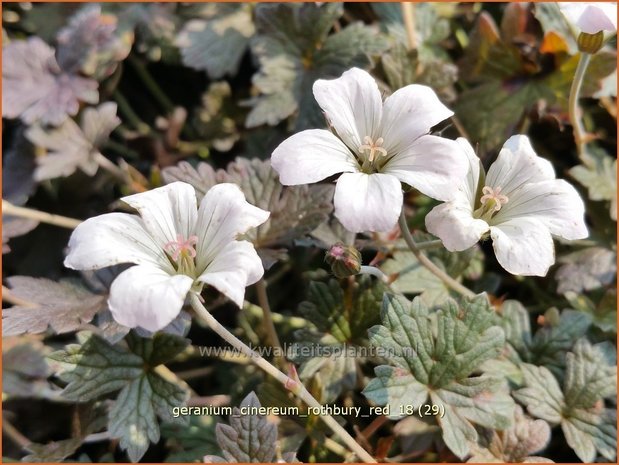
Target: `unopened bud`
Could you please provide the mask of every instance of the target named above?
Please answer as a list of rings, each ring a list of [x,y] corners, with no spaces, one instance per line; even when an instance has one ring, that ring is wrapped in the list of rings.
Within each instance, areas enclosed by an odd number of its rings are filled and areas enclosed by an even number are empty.
[[[341,243],[337,243],[331,247],[325,256],[325,260],[331,267],[333,274],[338,278],[344,278],[358,274],[361,268],[361,253],[352,246],[348,246]]]
[[[594,54],[598,52],[601,48],[604,42],[604,35],[603,31],[598,31],[597,33],[593,34],[582,32],[579,34],[577,42],[580,51],[584,53]]]

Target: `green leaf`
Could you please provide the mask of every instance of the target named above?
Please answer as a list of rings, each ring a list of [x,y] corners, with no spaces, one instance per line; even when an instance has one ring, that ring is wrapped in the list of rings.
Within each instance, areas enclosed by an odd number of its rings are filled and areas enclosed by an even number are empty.
[[[250,37],[254,34],[255,30],[251,15],[251,6],[247,4],[218,4],[216,11],[209,12],[206,19],[195,19],[186,23],[177,40],[181,52],[183,64],[191,68],[199,70],[205,70],[211,79],[219,79],[226,75],[236,76],[242,58],[248,46]]]
[[[614,461],[616,457],[616,410],[604,408],[604,398],[616,396],[616,355],[614,346],[608,343],[592,345],[585,339],[581,339],[567,356],[566,375],[562,391],[556,379],[547,368],[524,364],[522,368],[527,386],[513,393],[517,400],[524,404],[531,415],[544,419],[554,424],[560,424],[569,445],[583,462],[594,462],[598,453],[610,461]]]
[[[581,312],[585,312],[591,316],[593,325],[599,328],[603,331],[617,333],[617,296],[616,289],[608,289],[597,304],[587,297],[573,292],[568,292],[564,295],[573,308]]]
[[[533,420],[526,416],[520,406],[516,406],[515,411],[514,421],[511,427],[500,433],[491,429],[483,429],[479,435],[479,442],[471,445],[472,456],[468,459],[468,463],[508,462],[512,463],[533,462],[553,462],[548,459],[531,455],[544,449],[550,441],[551,431],[548,423],[543,420]]]
[[[362,348],[367,349],[367,328],[379,322],[379,310],[385,288],[383,284],[366,276],[360,276],[354,284],[344,291],[337,280],[330,280],[329,283],[310,282],[307,299],[299,305],[299,313],[316,327],[312,329],[303,329],[294,333],[298,341],[294,348],[293,361],[300,363],[299,376],[303,381],[319,374],[323,383],[322,397],[325,402],[334,401],[341,393],[354,388],[357,383],[357,364],[364,359],[357,351]]]
[[[469,453],[468,442],[478,439],[474,424],[501,429],[508,427],[513,414],[513,403],[504,378],[485,375],[470,377],[473,372],[478,372],[482,363],[500,354],[505,342],[505,336],[501,328],[496,325],[497,320],[485,295],[464,300],[460,306],[450,299],[433,312],[428,309],[419,297],[410,302],[401,296],[385,294],[381,313],[382,325],[372,327],[369,331],[371,343],[387,353],[385,357],[396,367],[380,366],[375,369],[377,377],[369,383],[363,393],[370,400],[380,405],[389,405],[392,418],[402,417],[401,405],[423,404],[429,396],[432,403],[443,409],[444,413],[437,420],[443,429],[443,438],[448,447],[461,458]]]
[[[395,251],[392,258],[385,261],[381,266],[381,270],[387,275],[398,274],[394,283],[398,291],[407,294],[419,294],[426,305],[437,305],[446,301],[451,294],[450,290],[442,281],[420,264],[414,255],[407,249]],[[465,251],[453,253],[443,249],[429,250],[425,253],[433,262],[457,280],[463,278],[477,279],[481,276],[483,269],[483,252],[476,246]],[[434,237],[428,234],[417,233],[413,235],[419,243],[435,239]],[[402,248],[406,247],[403,242],[399,242]]]
[[[318,6],[312,3],[296,4],[261,4],[256,7],[255,14],[257,34],[252,40],[252,50],[260,65],[260,70],[252,80],[261,95],[251,100],[252,109],[247,117],[246,126],[253,127],[265,124],[274,125],[297,112],[295,130],[311,127],[324,126],[325,122],[312,94],[312,85],[318,78],[336,78],[352,67],[368,68],[371,64],[371,55],[376,55],[387,49],[388,43],[369,27],[359,23],[352,24],[329,36],[329,32],[343,11],[342,4],[328,3]]]
[[[2,392],[10,398],[43,398],[58,399],[59,390],[53,388],[46,379],[52,374],[45,357],[50,349],[39,341],[34,340],[18,344],[10,348],[5,345],[2,355]]]
[[[241,414],[241,409],[234,407],[229,426],[219,422],[216,428],[217,440],[227,462],[232,463],[273,462],[276,456],[277,438],[277,427],[272,423],[268,422],[265,415],[249,414]],[[251,392],[241,403],[241,407],[258,408],[262,406],[255,393]],[[210,461],[219,457],[209,457]]]
[[[589,150],[591,161],[588,165],[581,165],[571,168],[569,172],[571,176],[588,189],[589,200],[598,201],[610,201],[610,216],[615,222],[617,219],[617,178],[616,174],[617,170],[617,159],[609,156],[604,151],[598,150],[593,151]]]
[[[175,423],[166,423],[161,426],[161,433],[166,439],[166,446],[174,452],[166,457],[165,461],[170,463],[202,461],[205,455],[221,453],[216,441],[215,430],[216,425],[219,420],[218,417],[191,415],[188,424],[182,425]]]
[[[602,247],[591,247],[560,257],[557,261],[563,265],[556,272],[555,277],[558,282],[557,293],[564,294],[570,291],[578,293],[597,289],[610,284],[614,284],[617,270],[616,261],[617,259],[616,252]]]
[[[82,440],[81,438],[73,438],[64,440],[51,442],[47,444],[40,444],[32,443],[27,446],[27,450],[31,453],[22,458],[22,462],[37,463],[56,463],[61,462],[68,457],[74,454],[76,450],[80,447]]]
[[[151,339],[144,339],[131,334],[128,337],[129,350],[121,345],[112,345],[99,337],[90,333],[78,333],[79,345],[68,345],[65,350],[52,353],[49,357],[60,364],[60,378],[68,383],[62,393],[64,398],[77,402],[83,402],[95,399],[105,394],[120,390],[116,402],[109,413],[109,430],[111,437],[120,439],[120,445],[128,454],[132,461],[138,461],[146,451],[150,442],[158,442],[160,435],[156,416],[168,421],[185,421],[172,416],[172,408],[183,404],[188,396],[184,389],[162,378],[154,371],[155,367],[172,359],[187,346],[188,340],[164,333],[158,333]]]
[[[14,276],[7,279],[12,294],[16,297],[33,304],[33,306],[14,306],[3,310],[3,336],[12,336],[27,333],[41,333],[47,331],[50,326],[56,333],[66,333],[80,328],[83,324],[91,321],[96,313],[106,307],[106,296],[94,294],[83,287],[68,281],[58,282],[42,278],[35,278],[24,276]]]

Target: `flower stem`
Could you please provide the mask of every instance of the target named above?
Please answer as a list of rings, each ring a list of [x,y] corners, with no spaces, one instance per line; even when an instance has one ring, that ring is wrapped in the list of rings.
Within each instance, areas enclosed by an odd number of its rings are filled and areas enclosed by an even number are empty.
[[[585,73],[591,58],[591,54],[582,52],[576,69],[569,96],[569,118],[573,128],[574,137],[577,148],[578,155],[581,161],[586,164],[590,161],[586,153],[585,148],[587,138],[585,129],[581,119],[582,114],[579,104],[579,99]]]
[[[95,159],[99,166],[101,168],[111,174],[115,178],[122,183],[128,183],[128,177],[126,173],[122,171],[119,167],[103,155],[100,153],[95,154]]]
[[[388,285],[390,284],[390,280],[388,276],[379,269],[373,266],[361,266],[359,274],[364,274],[374,276],[380,280],[384,283]]]
[[[466,297],[474,297],[475,293],[454,279],[442,270],[435,264],[418,248],[416,243],[409,230],[404,211],[403,209],[399,219],[399,224],[401,231],[403,237],[408,246],[419,262],[433,274],[446,284],[445,285]]]
[[[409,50],[415,50],[417,47],[417,38],[415,22],[414,9],[414,4],[411,2],[401,2],[402,15],[406,31],[408,42]]]
[[[310,394],[304,386],[282,372],[236,337],[215,319],[202,304],[197,296],[192,294],[190,298],[192,308],[200,317],[204,319],[211,329],[236,349],[251,359],[253,363],[280,382],[284,387],[292,392],[309,406],[315,408],[319,408],[323,406]],[[320,417],[331,429],[348,447],[352,451],[365,463],[377,463],[331,415],[321,415]],[[292,388],[289,386],[296,386]]]
[[[127,60],[146,87],[166,113],[171,114],[174,110],[174,105],[167,95],[165,94],[144,65],[139,59],[134,56],[130,56]]]
[[[2,200],[2,213],[4,214],[11,215],[23,218],[32,219],[41,222],[65,228],[72,229],[76,228],[81,222],[81,220],[66,217],[36,210],[24,207],[15,206],[6,200]]]
[[[262,309],[263,315],[263,321],[271,346],[282,350],[275,350],[276,357],[275,357],[279,365],[283,367],[285,364],[285,359],[282,354],[283,351],[282,346],[276,331],[268,298],[267,289],[267,285],[264,279],[262,277],[256,284],[256,290],[259,304]]]
[[[117,89],[111,94],[116,102],[117,102],[119,111],[131,124],[140,134],[145,135],[150,133],[150,127],[143,121],[138,116],[122,93]]]

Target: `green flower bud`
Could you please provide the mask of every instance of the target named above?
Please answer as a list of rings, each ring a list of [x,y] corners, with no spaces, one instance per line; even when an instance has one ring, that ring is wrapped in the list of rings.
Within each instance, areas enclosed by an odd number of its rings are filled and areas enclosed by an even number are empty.
[[[599,51],[602,46],[604,42],[604,31],[598,31],[597,33],[593,34],[581,32],[578,38],[578,46],[580,51],[584,53],[594,54]]]
[[[344,278],[358,274],[361,268],[361,253],[353,247],[341,243],[337,243],[331,247],[325,256],[325,260],[331,267],[333,274],[338,278]]]

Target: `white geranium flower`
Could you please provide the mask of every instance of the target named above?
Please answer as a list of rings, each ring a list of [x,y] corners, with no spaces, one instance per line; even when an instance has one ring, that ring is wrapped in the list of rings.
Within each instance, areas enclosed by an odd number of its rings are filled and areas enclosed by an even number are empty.
[[[342,173],[337,182],[334,199],[336,217],[349,231],[388,231],[393,228],[401,211],[403,200],[401,182],[409,184],[428,196],[441,200],[449,200],[454,194],[454,185],[466,175],[466,162],[454,141],[427,134],[433,126],[451,116],[452,112],[441,103],[432,89],[421,85],[410,85],[398,90],[383,102],[377,84],[367,72],[354,67],[335,80],[317,80],[313,87],[314,95],[337,135],[327,130],[306,130],[293,135],[278,146],[271,156],[272,166],[279,174],[282,185],[295,185],[317,182],[335,174]]]
[[[69,252],[64,265],[73,269],[92,270],[122,263],[132,263],[136,265],[121,273],[113,282],[110,290],[109,307],[116,321],[128,327],[141,327],[151,331],[162,329],[178,315],[189,292],[200,293],[205,284],[213,286],[241,307],[243,303],[245,287],[258,281],[264,273],[261,261],[250,242],[236,240],[237,236],[266,221],[270,213],[247,203],[241,190],[235,184],[220,184],[213,187],[206,193],[198,208],[194,188],[187,183],[175,182],[167,186],[122,198],[124,202],[137,210],[140,216],[122,213],[111,213],[88,219],[76,228],[69,241]]]
[[[526,136],[516,135],[508,140],[485,176],[478,159],[469,143],[464,139],[457,139],[469,161],[469,172],[455,199],[434,208],[426,217],[426,226],[429,232],[439,237],[449,251],[462,251],[472,246],[489,232],[497,259],[503,268],[513,274],[545,276],[549,268],[554,262],[554,249],[552,235],[568,240],[582,239],[589,236],[584,221],[584,204],[574,187],[562,179],[556,179],[551,163],[537,156]]]
[[[559,5],[562,12],[569,22],[579,28],[582,32],[590,34],[595,34],[601,31],[617,32],[617,4],[609,2],[561,2]]]

